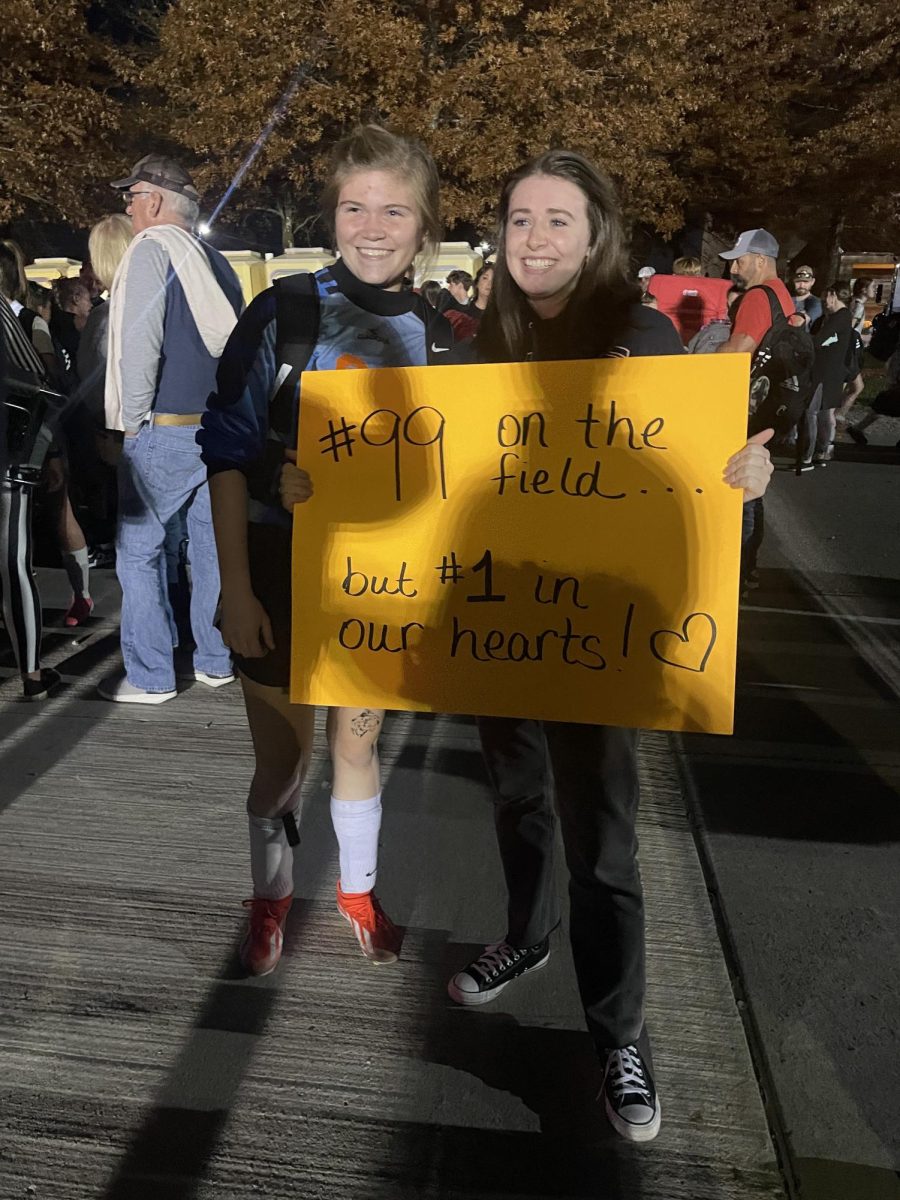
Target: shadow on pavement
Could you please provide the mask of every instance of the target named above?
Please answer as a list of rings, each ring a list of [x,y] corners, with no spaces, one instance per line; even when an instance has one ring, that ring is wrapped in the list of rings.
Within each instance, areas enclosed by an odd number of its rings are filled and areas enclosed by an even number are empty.
[[[823,597],[865,599],[872,607],[887,600],[890,613],[900,592],[898,581],[861,576],[802,577],[790,571],[763,571],[757,612],[742,613],[735,733],[727,744],[696,734],[673,739],[699,834],[698,842],[710,890],[720,904],[720,931],[735,974],[749,999],[750,1041],[781,1128],[780,1139],[794,1157],[798,1140],[814,1138],[816,1106],[828,1106],[827,1093],[814,1098],[814,1081],[840,1080],[841,1101],[859,1124],[856,1136],[890,1154],[897,1128],[885,1104],[897,1072],[884,1052],[891,970],[872,948],[891,939],[880,923],[891,918],[865,890],[866,880],[879,881],[888,861],[881,850],[900,841],[896,748],[897,674],[891,665],[897,631],[889,623],[878,626],[878,640],[858,638],[852,615],[804,617],[801,609],[821,614]],[[810,1040],[819,1057],[806,1077],[800,1054],[785,1048],[790,1027]],[[822,1200],[874,1200],[881,1192],[813,1190],[808,1194]],[[829,961],[828,953],[848,959],[845,967]],[[794,1109],[781,1107],[788,1093]],[[808,1106],[797,1114],[800,1095]],[[792,1165],[797,1179],[802,1158]]]
[[[239,966],[237,940],[170,1070],[164,1087],[133,1138],[102,1196],[102,1200],[193,1200],[218,1150],[237,1095],[258,1043],[254,1040],[263,1036],[278,999],[278,975],[261,979],[248,978]],[[310,915],[311,906],[296,900],[286,922],[285,941],[297,942]],[[238,1033],[246,1036],[229,1043],[231,1053],[211,1070],[211,1047],[205,1034]],[[203,1090],[202,1099],[187,1103],[196,1086]]]

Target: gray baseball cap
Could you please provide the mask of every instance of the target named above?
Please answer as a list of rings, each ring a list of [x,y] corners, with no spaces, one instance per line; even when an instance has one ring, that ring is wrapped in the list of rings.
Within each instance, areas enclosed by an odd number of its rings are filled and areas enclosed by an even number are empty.
[[[111,182],[110,186],[117,190],[124,190],[139,182],[147,182],[164,189],[180,193],[199,202],[200,196],[189,173],[175,160],[167,156],[159,154],[148,154],[136,163],[127,177]]]
[[[779,252],[779,242],[763,227],[742,232],[731,250],[721,252],[719,256],[726,260],[734,260],[746,254],[758,254],[777,259]]]

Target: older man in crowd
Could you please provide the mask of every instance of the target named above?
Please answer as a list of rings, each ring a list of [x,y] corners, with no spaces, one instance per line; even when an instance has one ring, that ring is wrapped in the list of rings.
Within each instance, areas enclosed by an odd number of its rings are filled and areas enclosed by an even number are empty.
[[[213,389],[218,360],[242,307],[241,288],[234,273],[222,255],[192,233],[199,214],[199,194],[189,174],[173,159],[153,153],[137,162],[129,175],[110,186],[123,193],[135,236],[120,265],[111,289],[106,404],[107,426],[125,432],[119,479],[120,505],[117,539],[117,571],[123,595],[120,635],[126,675],[102,681],[99,694],[114,702],[158,704],[177,696],[173,648],[177,638],[167,595],[165,557],[166,526],[181,513],[186,514],[192,584],[190,615],[194,643],[193,678],[213,688],[234,680],[229,653],[213,623],[220,585],[206,474],[195,438],[208,395]]]

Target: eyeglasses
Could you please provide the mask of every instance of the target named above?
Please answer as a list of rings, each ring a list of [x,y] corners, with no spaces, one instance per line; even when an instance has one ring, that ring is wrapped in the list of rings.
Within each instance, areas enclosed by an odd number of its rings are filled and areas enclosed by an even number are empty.
[[[126,208],[130,206],[134,198],[140,196],[154,194],[150,191],[144,190],[135,192],[127,191],[123,193],[123,200]]]

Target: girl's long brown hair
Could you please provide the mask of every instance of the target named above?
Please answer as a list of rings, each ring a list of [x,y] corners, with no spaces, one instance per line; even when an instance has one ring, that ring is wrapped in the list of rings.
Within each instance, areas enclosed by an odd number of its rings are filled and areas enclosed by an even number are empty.
[[[578,152],[554,148],[528,161],[506,179],[500,199],[496,262],[492,292],[477,336],[479,356],[490,361],[524,361],[532,348],[530,327],[535,315],[522,291],[512,278],[506,261],[505,246],[510,198],[517,184],[530,176],[543,175],[566,180],[576,185],[586,197],[592,244],[575,289],[566,306],[571,358],[602,357],[614,344],[627,323],[629,305],[640,300],[640,289],[628,278],[624,236],[615,186],[606,174]]]

